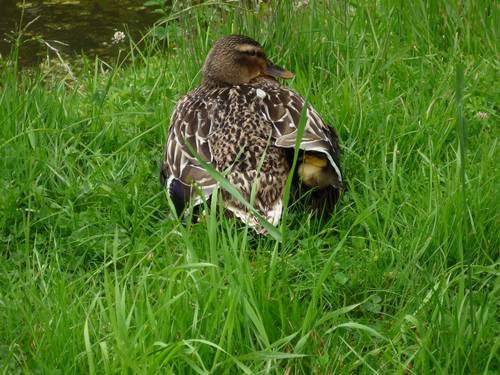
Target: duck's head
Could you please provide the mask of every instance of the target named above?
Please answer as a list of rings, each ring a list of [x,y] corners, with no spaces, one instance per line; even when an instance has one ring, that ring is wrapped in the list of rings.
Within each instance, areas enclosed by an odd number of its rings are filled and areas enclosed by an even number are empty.
[[[294,78],[292,73],[272,63],[266,56],[260,44],[254,40],[245,36],[231,35],[218,40],[214,45],[207,57],[203,67],[203,84],[219,86],[244,84],[259,76],[269,76],[277,78],[288,79]]]

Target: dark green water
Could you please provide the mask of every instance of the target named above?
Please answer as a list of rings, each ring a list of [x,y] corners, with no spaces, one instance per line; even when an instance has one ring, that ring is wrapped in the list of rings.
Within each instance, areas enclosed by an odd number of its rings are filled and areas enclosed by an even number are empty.
[[[45,42],[58,49],[63,56],[70,58],[82,52],[90,56],[98,56],[105,59],[115,54],[117,49],[112,43],[113,34],[117,31],[128,31],[134,38],[138,38],[158,17],[148,9],[143,9],[142,5],[145,0],[25,0],[0,0],[0,54],[4,59],[12,49],[11,37],[13,32],[18,29],[22,18],[22,27],[35,20],[25,31],[23,46],[20,51],[19,61],[22,66],[29,66],[36,65],[48,55],[55,57],[54,52],[49,49]]]

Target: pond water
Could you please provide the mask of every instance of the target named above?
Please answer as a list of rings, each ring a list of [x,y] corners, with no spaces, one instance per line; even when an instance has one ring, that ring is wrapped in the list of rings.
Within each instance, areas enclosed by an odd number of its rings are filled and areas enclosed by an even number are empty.
[[[57,49],[62,56],[73,56],[82,52],[89,56],[99,56],[105,59],[117,51],[112,45],[112,39],[115,31],[126,31],[136,40],[159,17],[143,6],[144,0],[7,0],[0,0],[0,53],[3,59],[10,53],[13,44],[12,39],[15,30],[26,27],[23,45],[20,51],[19,61],[22,66],[31,66],[39,63],[48,54],[53,57],[55,52],[48,47],[46,43]]]

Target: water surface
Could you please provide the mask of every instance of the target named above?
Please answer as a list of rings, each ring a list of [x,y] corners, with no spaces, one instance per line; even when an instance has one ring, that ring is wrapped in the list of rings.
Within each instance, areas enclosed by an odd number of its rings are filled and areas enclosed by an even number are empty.
[[[47,47],[46,43],[58,49],[63,56],[72,57],[82,52],[90,56],[97,55],[105,59],[116,53],[116,47],[112,45],[112,37],[115,32],[121,30],[128,30],[133,37],[138,38],[158,17],[149,10],[142,7],[144,0],[36,0],[29,1],[8,0],[0,0],[0,53],[4,59],[10,52],[12,45],[9,41],[14,31],[18,29],[21,21],[23,27],[32,22],[25,31],[23,47],[21,48],[19,62],[24,66],[36,65],[48,54],[54,57],[54,52]]]

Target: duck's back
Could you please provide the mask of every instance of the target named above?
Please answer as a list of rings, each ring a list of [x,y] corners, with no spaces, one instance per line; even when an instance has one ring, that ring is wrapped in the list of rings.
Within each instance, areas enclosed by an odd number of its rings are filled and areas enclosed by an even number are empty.
[[[283,190],[290,168],[286,150],[294,148],[304,103],[303,98],[272,80],[261,78],[249,84],[215,88],[203,86],[184,97],[177,105],[172,116],[164,164],[162,168],[162,177],[178,210],[182,209],[188,201],[199,203],[193,188],[195,182],[207,198],[217,184],[200,165],[196,158],[201,158],[223,173],[231,184],[237,188],[246,199],[250,200],[252,186],[256,184],[255,208],[270,221],[276,224],[281,216]],[[335,132],[324,124],[313,108],[307,108],[306,123],[300,148],[308,151],[322,153],[328,158],[334,177],[331,182],[338,189],[342,183],[338,161],[338,146]],[[258,226],[255,219],[247,214],[244,208],[227,193],[223,192],[225,206],[238,217],[253,226]]]

